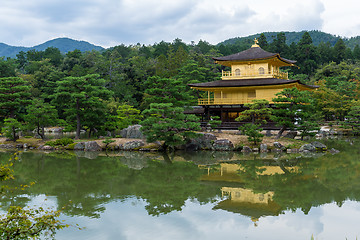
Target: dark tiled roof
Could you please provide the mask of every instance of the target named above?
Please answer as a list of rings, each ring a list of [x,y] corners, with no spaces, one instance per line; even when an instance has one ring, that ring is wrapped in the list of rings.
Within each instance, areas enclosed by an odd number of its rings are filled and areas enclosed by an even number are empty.
[[[273,78],[262,78],[258,79],[251,79],[229,80],[221,80],[210,82],[203,83],[187,84],[191,87],[211,88],[222,87],[241,87],[258,86],[279,85],[285,84],[298,83],[311,88],[316,88],[319,86],[313,86],[304,84],[299,81],[301,80],[289,80]]]
[[[281,60],[287,63],[292,64],[296,63],[296,61],[283,58],[282,59],[278,53],[271,53],[264,50],[259,47],[253,47],[251,48],[246,50],[238,53],[222,57],[214,57],[213,59],[216,61],[246,61],[251,60],[266,59],[274,57],[277,57]]]

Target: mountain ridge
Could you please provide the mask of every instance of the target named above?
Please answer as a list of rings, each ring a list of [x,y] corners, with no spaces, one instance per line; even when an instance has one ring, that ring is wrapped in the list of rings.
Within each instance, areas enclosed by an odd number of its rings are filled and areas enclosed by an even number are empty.
[[[269,44],[276,38],[278,33],[284,33],[286,38],[286,44],[289,45],[294,42],[294,43],[298,43],[305,32],[308,32],[312,39],[315,46],[318,46],[321,42],[326,43],[328,42],[333,47],[340,37],[343,40],[346,46],[352,49],[356,46],[356,44],[360,45],[360,36],[352,37],[350,38],[337,36],[332,34],[323,32],[318,30],[314,30],[308,31],[304,30],[300,31],[295,32],[295,31],[289,32],[291,31],[268,32],[263,32]],[[222,44],[224,45],[239,44],[253,43],[254,38],[258,38],[261,34],[261,33],[251,35],[242,37],[238,37],[230,38],[219,43],[216,45],[218,46]]]
[[[75,51],[73,50],[77,49],[83,52],[88,51],[95,50],[100,51],[105,49],[101,46],[97,46],[88,42],[71,39],[72,38],[60,37],[62,38],[57,38],[50,40],[47,41],[38,45],[31,47],[12,46],[4,43],[0,43],[0,57],[4,57],[6,58],[8,57],[15,58],[17,54],[21,51],[22,51],[26,52],[31,50],[42,51],[49,47],[55,47],[59,49],[61,53],[65,54],[70,51]]]

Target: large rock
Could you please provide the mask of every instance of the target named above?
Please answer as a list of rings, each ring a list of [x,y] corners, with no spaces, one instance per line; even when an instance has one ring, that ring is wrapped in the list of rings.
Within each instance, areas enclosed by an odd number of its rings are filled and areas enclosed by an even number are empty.
[[[232,142],[230,140],[226,139],[218,139],[220,140],[215,140],[213,144],[213,149],[219,151],[230,151],[234,150],[234,146]]]
[[[137,150],[141,147],[145,145],[145,143],[141,140],[134,140],[136,141],[132,141],[122,144],[119,145],[119,149],[122,150]]]
[[[339,150],[332,148],[328,151],[332,154],[336,154],[340,152]]]
[[[218,139],[216,137],[214,134],[208,133],[200,133],[197,138],[192,139],[186,144],[182,148],[188,151],[207,150],[212,150],[214,141]]]
[[[85,142],[78,142],[76,145],[75,143],[74,150],[78,150],[81,151],[85,150]]]
[[[47,145],[42,145],[37,148],[40,150],[46,150],[44,151],[54,150],[54,147]]]
[[[139,139],[144,138],[144,136],[142,132],[140,131],[141,125],[133,125],[121,130],[120,135],[124,138],[128,138]]]
[[[327,150],[327,146],[324,144],[317,141],[315,141],[310,144],[313,145],[316,149],[316,151],[325,151]]]
[[[96,141],[88,141],[90,142],[85,142],[85,149],[83,150],[88,151],[101,151],[102,149],[97,143]]]
[[[0,148],[3,149],[12,149],[16,147],[10,144],[0,144]]]
[[[301,146],[299,150],[301,152],[315,152],[316,150],[315,146],[314,146],[311,144],[305,144]]]
[[[268,151],[268,149],[267,144],[260,144],[260,152],[263,152],[261,153],[266,152]]]
[[[249,146],[245,146],[242,148],[242,152],[247,153],[253,152],[252,151],[252,150]]]
[[[286,149],[285,148],[282,144],[278,142],[274,142],[273,145],[275,148],[282,151]]]
[[[307,151],[312,152],[321,151],[325,151],[327,150],[327,146],[319,142],[315,141],[316,142],[313,142],[309,144],[305,144],[300,147],[299,151],[301,152],[305,152]]]

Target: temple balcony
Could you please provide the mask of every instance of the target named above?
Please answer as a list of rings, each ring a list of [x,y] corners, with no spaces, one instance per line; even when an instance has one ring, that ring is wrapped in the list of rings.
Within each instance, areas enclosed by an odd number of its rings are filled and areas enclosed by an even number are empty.
[[[198,105],[238,105],[248,103],[252,103],[252,100],[256,99],[254,98],[245,98],[241,99],[235,98],[222,98],[224,99],[216,98],[201,98],[199,99],[198,100]]]
[[[284,79],[288,80],[288,73],[286,72],[277,71],[273,71],[266,73],[259,73],[259,71],[254,71],[256,70],[252,71],[248,71],[244,73],[237,73],[230,71],[222,71],[222,80],[231,80],[240,79],[259,78],[273,78]]]

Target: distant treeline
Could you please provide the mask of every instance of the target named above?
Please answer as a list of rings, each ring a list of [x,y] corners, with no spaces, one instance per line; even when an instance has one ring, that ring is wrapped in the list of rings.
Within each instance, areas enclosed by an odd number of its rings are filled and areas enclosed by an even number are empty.
[[[0,82],[10,84],[11,76],[21,80],[26,87],[26,101],[15,107],[7,107],[1,105],[9,101],[6,97],[6,86],[1,88],[0,97],[0,115],[2,119],[14,117],[23,122],[28,111],[26,107],[34,99],[38,99],[55,107],[59,118],[68,124],[74,126],[76,112],[80,118],[86,117],[87,121],[86,126],[99,130],[99,124],[106,125],[106,117],[99,119],[89,114],[79,113],[80,110],[93,111],[89,108],[72,109],[59,96],[66,91],[66,83],[88,79],[92,80],[95,86],[102,86],[109,94],[104,98],[99,97],[106,107],[96,108],[107,112],[98,116],[115,116],[119,105],[126,104],[130,105],[141,110],[147,109],[152,101],[167,101],[165,97],[179,93],[191,93],[185,99],[180,96],[175,97],[171,101],[187,105],[196,105],[196,99],[201,96],[202,92],[196,92],[187,87],[188,83],[213,81],[220,79],[221,71],[224,67],[213,62],[212,58],[235,53],[249,48],[253,43],[253,39],[241,44],[227,44],[213,45],[201,40],[197,43],[186,44],[180,39],[175,39],[172,43],[162,41],[151,45],[121,45],[101,51],[91,51],[83,52],[76,50],[63,54],[57,48],[49,47],[43,51],[33,50],[17,54],[16,58],[0,59]],[[284,70],[289,72],[291,79],[299,79],[308,84],[317,84],[322,86],[318,94],[323,93],[326,103],[319,98],[318,106],[327,120],[344,119],[350,108],[350,102],[359,99],[360,60],[360,48],[357,44],[353,49],[346,46],[343,39],[339,38],[333,46],[327,42],[315,46],[309,32],[304,32],[300,40],[296,43],[287,44],[285,33],[280,33],[269,43],[264,33],[258,36],[260,46],[267,51],[279,53],[282,57],[299,61],[295,64],[300,68],[292,67]],[[168,89],[167,93],[157,91],[153,89]],[[167,81],[157,81],[156,79],[167,79]],[[101,79],[98,83],[93,79]]]

